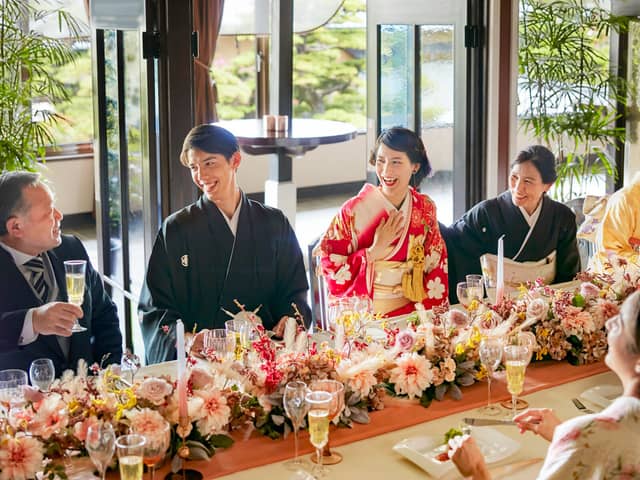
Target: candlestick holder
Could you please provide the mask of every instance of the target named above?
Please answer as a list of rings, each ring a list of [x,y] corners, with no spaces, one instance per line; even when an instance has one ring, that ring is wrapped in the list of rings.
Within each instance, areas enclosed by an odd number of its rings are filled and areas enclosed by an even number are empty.
[[[189,431],[189,418],[181,417],[178,425],[177,432],[181,440],[181,443],[176,453],[181,460],[181,469],[177,472],[171,472],[165,476],[165,480],[203,480],[203,474],[196,470],[185,468],[185,461],[190,457],[190,450],[186,442],[186,437]]]

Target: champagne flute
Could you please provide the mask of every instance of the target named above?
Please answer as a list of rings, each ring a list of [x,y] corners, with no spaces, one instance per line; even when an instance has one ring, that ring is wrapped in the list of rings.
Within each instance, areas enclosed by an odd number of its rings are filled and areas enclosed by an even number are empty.
[[[51,359],[45,358],[42,358],[32,361],[29,371],[29,377],[32,385],[37,387],[42,392],[48,392],[51,385],[55,377],[55,368]]]
[[[159,431],[151,433],[147,432],[143,434],[145,441],[143,452],[143,462],[148,468],[150,475],[150,480],[154,480],[155,471],[155,467],[164,457],[170,445],[171,433],[170,424],[165,421]]]
[[[306,394],[305,399],[309,409],[308,415],[310,443],[316,448],[317,461],[317,465],[312,473],[317,477],[326,476],[326,470],[323,466],[322,461],[322,448],[327,444],[329,436],[329,413],[331,408],[332,396],[329,392],[323,391],[311,391]]]
[[[288,469],[293,470],[298,470],[303,464],[298,455],[298,431],[307,413],[308,407],[305,397],[309,390],[304,382],[298,381],[291,381],[286,384],[283,399],[283,404],[285,412],[291,421],[294,429],[294,458],[286,464]]]
[[[504,358],[506,370],[507,382],[507,387],[512,396],[512,400],[511,404],[513,417],[516,415],[517,407],[517,396],[523,391],[527,361],[529,354],[529,350],[526,346],[518,345],[508,345],[504,347]]]
[[[64,262],[65,273],[68,298],[69,303],[82,306],[84,296],[85,286],[86,260],[69,260]],[[86,327],[81,326],[77,318],[71,330],[74,333],[86,331]]]
[[[341,413],[344,408],[344,386],[340,381],[324,379],[326,380],[318,380],[312,383],[311,388],[312,391],[324,391],[331,394],[331,403],[328,418],[329,422],[331,422]],[[341,462],[343,457],[340,453],[330,451],[330,447],[328,439],[326,444],[323,448],[322,454],[323,458],[322,460],[325,465],[332,465]],[[314,459],[312,455],[312,462]]]
[[[479,352],[480,360],[487,372],[488,396],[487,406],[481,408],[480,412],[487,415],[497,415],[500,411],[499,406],[491,404],[491,389],[492,375],[501,363],[503,346],[500,339],[488,337],[482,340],[479,346]]]
[[[121,480],[142,480],[143,466],[143,460],[144,446],[146,441],[144,436],[137,434],[130,434],[118,437],[116,441],[116,447],[119,464],[119,468]]]
[[[115,449],[115,434],[111,423],[102,423],[88,427],[85,443],[85,447],[92,461],[98,470],[102,480],[105,479],[106,470],[112,459]]]
[[[248,321],[233,319],[225,322],[225,327],[227,334],[235,338],[235,360],[242,360],[243,352],[249,348],[249,337],[251,325]]]

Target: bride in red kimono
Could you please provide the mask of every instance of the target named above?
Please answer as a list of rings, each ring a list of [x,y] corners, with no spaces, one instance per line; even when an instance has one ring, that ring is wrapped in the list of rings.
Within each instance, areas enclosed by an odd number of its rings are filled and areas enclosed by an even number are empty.
[[[408,313],[415,309],[414,304],[420,302],[427,309],[446,303],[448,298],[447,251],[438,227],[435,204],[429,197],[414,190],[432,171],[422,140],[412,131],[401,127],[393,127],[383,132],[378,138],[369,162],[375,166],[380,186],[365,184],[360,192],[343,205],[322,238],[319,246],[322,268],[330,294],[337,297],[362,296],[372,298],[374,312],[390,316]]]

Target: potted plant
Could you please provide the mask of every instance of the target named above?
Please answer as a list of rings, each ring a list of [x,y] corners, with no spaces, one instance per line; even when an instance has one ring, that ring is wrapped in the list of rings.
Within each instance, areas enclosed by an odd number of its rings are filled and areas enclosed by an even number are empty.
[[[615,178],[616,170],[611,153],[624,142],[625,130],[614,126],[617,117],[616,102],[624,100],[624,80],[610,72],[607,45],[603,40],[610,31],[622,31],[626,26],[625,18],[613,16],[595,0],[587,6],[580,0],[521,0],[519,63],[519,87],[521,108],[524,112],[522,123],[524,129],[557,152],[557,180],[554,195],[563,202],[585,195],[588,184],[603,178]]]
[[[80,23],[67,12],[42,0],[0,0],[0,93],[0,171],[23,169],[33,170],[36,162],[44,158],[46,147],[55,143],[50,127],[62,118],[47,107],[43,108],[37,105],[51,105],[68,100],[69,96],[64,85],[51,75],[50,66],[64,64],[74,60],[73,42],[80,38]],[[66,39],[55,38],[31,29],[33,23],[56,22],[60,29],[69,33]]]

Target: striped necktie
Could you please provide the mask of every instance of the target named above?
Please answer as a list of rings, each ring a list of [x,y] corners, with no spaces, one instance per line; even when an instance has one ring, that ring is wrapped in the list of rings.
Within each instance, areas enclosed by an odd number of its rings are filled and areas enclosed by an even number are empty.
[[[30,277],[30,281],[38,297],[45,303],[47,302],[49,294],[49,286],[47,283],[45,276],[45,269],[43,260],[40,256],[36,256],[22,265],[29,271]]]

